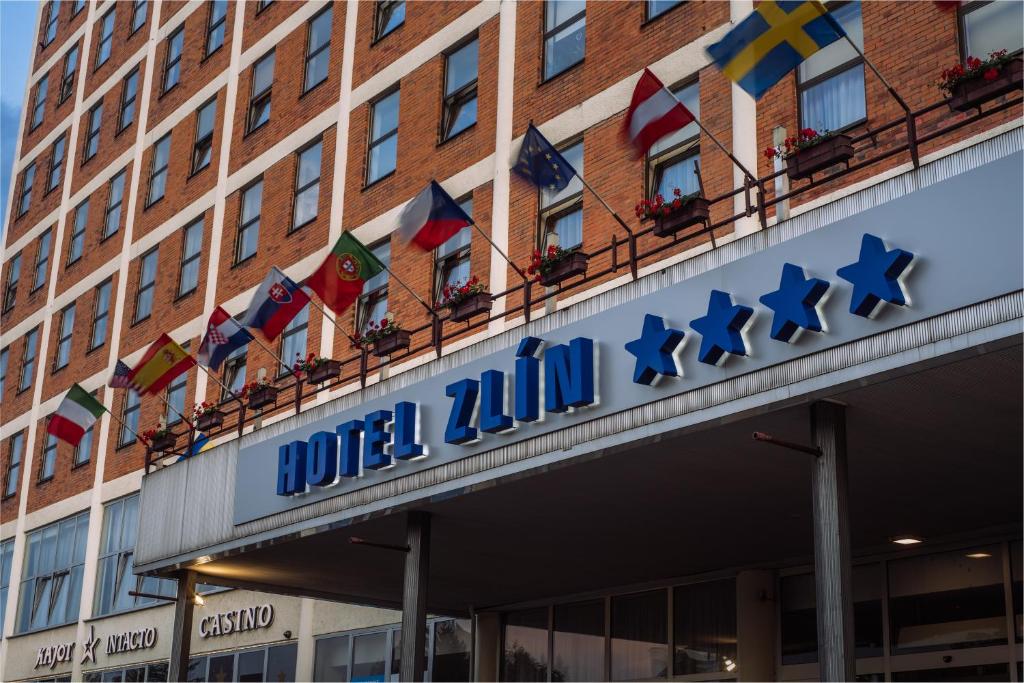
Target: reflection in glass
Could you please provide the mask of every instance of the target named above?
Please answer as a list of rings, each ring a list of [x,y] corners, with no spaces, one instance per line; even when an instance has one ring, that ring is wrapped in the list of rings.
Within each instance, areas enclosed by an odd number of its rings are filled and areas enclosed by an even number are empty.
[[[314,669],[314,681],[348,681],[348,670],[350,639],[347,635],[319,639],[316,643]]]
[[[502,681],[547,681],[548,649],[547,645],[548,627],[548,612],[547,607],[508,613],[505,615],[504,638],[503,673]]]
[[[209,675],[207,680],[217,683],[222,683],[234,680],[234,654],[210,657],[209,664]]]
[[[295,681],[295,675],[298,645],[294,643],[271,647],[267,651],[266,681],[281,683]]]
[[[612,598],[611,643],[611,681],[666,678],[668,669],[667,620],[667,594],[663,589],[643,593]]]
[[[463,618],[434,622],[432,681],[470,681],[470,673],[472,638],[471,622]],[[398,670],[393,668],[392,675]]]
[[[354,636],[353,644],[352,681],[383,681],[385,676],[386,657],[386,633],[379,632],[369,634]]]
[[[553,662],[552,679],[560,681],[583,681],[602,680],[604,676],[604,600],[595,600],[586,602],[564,605],[558,605],[554,607]]]
[[[736,667],[736,617],[735,580],[720,581],[679,586],[673,590],[674,645],[675,675],[699,674],[715,672],[733,672]]]
[[[1009,681],[1009,671],[1006,664],[990,664],[983,665],[898,672],[893,672],[892,681],[927,681],[931,682],[950,681]]]

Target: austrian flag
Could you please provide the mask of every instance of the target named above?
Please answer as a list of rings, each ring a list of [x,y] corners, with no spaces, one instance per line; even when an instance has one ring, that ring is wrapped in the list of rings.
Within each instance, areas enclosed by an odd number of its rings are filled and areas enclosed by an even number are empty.
[[[694,116],[661,82],[649,69],[645,69],[635,88],[625,121],[625,131],[640,155],[646,154],[649,149],[657,140],[682,128],[695,120]]]
[[[74,446],[78,445],[86,432],[106,410],[100,402],[76,383],[70,389],[47,425],[47,433],[52,435]]]

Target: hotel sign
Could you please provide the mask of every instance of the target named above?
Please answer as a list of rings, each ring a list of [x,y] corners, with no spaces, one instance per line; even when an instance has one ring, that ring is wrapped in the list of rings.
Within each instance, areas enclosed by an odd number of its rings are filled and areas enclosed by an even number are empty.
[[[325,413],[346,399],[304,412],[305,425],[241,448],[236,464],[235,524],[246,522],[695,389],[1021,289],[1022,211],[1019,201],[1000,188],[1021,186],[1021,154],[1016,154],[824,226],[677,281],[670,281],[670,270],[644,278],[647,294],[555,329],[547,329],[542,318],[510,347],[335,413]],[[984,226],[984,238],[964,236],[965,226]],[[772,228],[747,240],[769,240]],[[720,248],[738,252],[744,242]]]

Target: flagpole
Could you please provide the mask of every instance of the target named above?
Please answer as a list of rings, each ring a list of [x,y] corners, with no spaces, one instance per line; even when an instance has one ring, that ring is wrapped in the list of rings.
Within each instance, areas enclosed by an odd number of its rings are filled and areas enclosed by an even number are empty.
[[[227,386],[213,373],[207,368],[202,365],[197,363],[197,367],[201,369],[234,399],[240,403],[238,404],[244,405],[244,403],[238,395]]]
[[[357,339],[340,326],[333,314],[329,316],[327,311],[321,305],[316,303],[311,297],[309,302],[321,312],[325,318],[329,318],[336,329],[342,332],[350,341],[354,346],[358,343]]]
[[[524,280],[528,279],[526,273],[510,259],[506,253],[474,222],[470,222],[474,227],[509,264]]]
[[[439,317],[436,311],[430,306],[395,274],[388,266],[378,259],[378,263],[407,291],[427,310],[429,314],[436,318]]]
[[[638,277],[636,258],[636,245],[635,236],[632,230],[619,215],[616,211],[611,208],[606,202],[583,177],[578,171],[575,176],[580,179],[582,183],[613,217],[628,234],[628,243],[630,255],[630,268],[632,276],[634,280]]]
[[[697,124],[701,131],[705,133],[728,157],[744,174],[751,182],[756,183],[758,179],[727,149],[696,117],[692,120]]]
[[[104,410],[110,417],[112,419],[125,429],[126,429],[137,439],[141,440],[141,438],[137,431],[133,429],[123,422],[122,420],[115,416],[113,412],[104,406]],[[115,387],[111,387],[112,389]]]
[[[195,428],[194,427],[193,423],[189,420],[180,412],[171,405],[164,396],[162,392],[156,394],[164,404],[180,418],[184,422],[191,428]]]
[[[262,342],[256,334],[252,334],[252,341],[255,341],[262,349],[268,353],[283,366],[287,368],[289,373],[293,375],[298,381],[302,378],[293,370],[292,366],[286,363],[273,351]]]

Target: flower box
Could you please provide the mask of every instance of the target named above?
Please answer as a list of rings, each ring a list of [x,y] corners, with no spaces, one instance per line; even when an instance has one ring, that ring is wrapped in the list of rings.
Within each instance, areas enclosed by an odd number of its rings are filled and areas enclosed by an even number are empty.
[[[840,163],[847,162],[854,154],[851,136],[836,134],[814,144],[800,149],[787,157],[787,175],[793,180],[808,178],[814,173],[818,172]]]
[[[491,295],[486,292],[483,292],[471,295],[459,302],[450,306],[450,311],[449,320],[456,322],[462,322],[467,320],[476,315],[489,312],[492,308],[493,302]]]
[[[170,433],[165,435],[151,437],[149,444],[149,450],[153,452],[168,452],[173,450],[175,446],[177,438],[175,434]]]
[[[381,336],[373,341],[373,353],[378,357],[382,357],[390,355],[397,351],[406,349],[410,346],[411,336],[409,332],[400,328],[394,331]]]
[[[551,266],[547,272],[539,274],[539,283],[546,287],[554,286],[567,279],[577,275],[585,275],[587,270],[588,256],[581,252],[575,251]]]
[[[313,368],[307,372],[307,379],[310,384],[320,384],[339,377],[341,372],[341,362],[333,359],[324,359]]]
[[[673,237],[679,230],[698,223],[705,224],[710,218],[710,202],[702,197],[694,197],[685,203],[678,209],[672,211],[667,215],[660,215],[655,217],[655,223],[653,234],[659,237]]]
[[[252,409],[260,409],[266,406],[276,404],[278,393],[277,387],[267,385],[251,389],[248,393],[248,406]]]
[[[219,410],[204,413],[200,415],[196,416],[195,420],[197,429],[204,432],[218,427],[222,426],[225,418],[225,413]]]
[[[1017,58],[1011,60],[1000,69],[997,77],[992,80],[986,80],[982,77],[963,80],[956,84],[953,88],[949,105],[953,111],[966,112],[979,107],[980,104],[1020,88],[1024,73],[1024,60]]]

